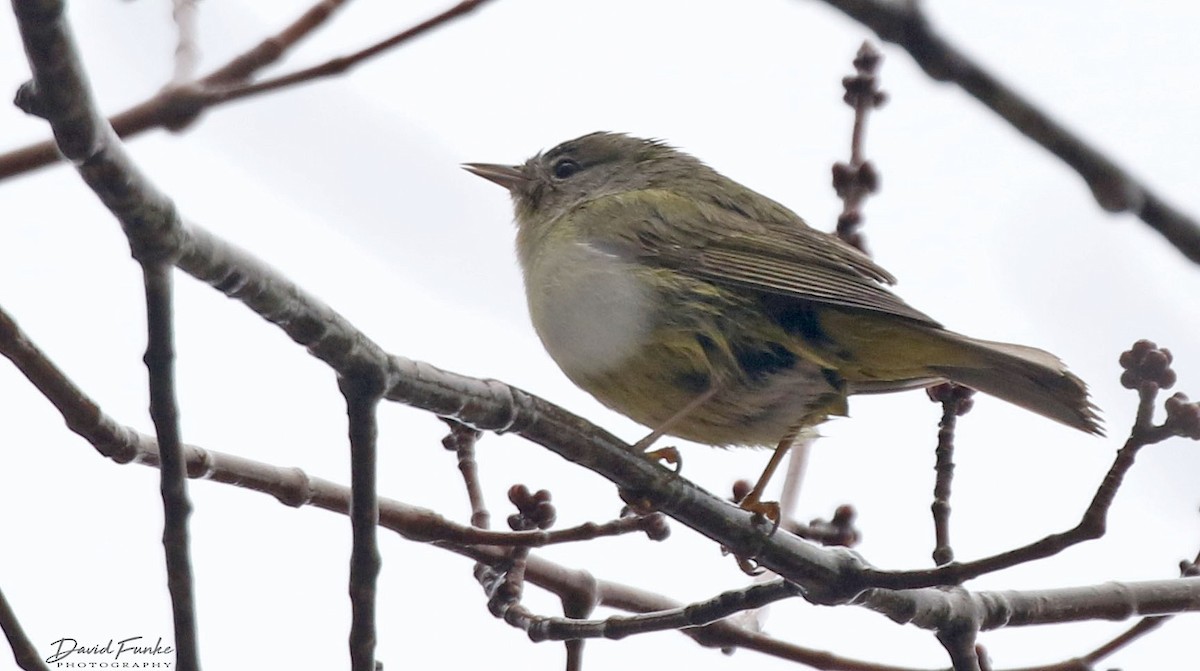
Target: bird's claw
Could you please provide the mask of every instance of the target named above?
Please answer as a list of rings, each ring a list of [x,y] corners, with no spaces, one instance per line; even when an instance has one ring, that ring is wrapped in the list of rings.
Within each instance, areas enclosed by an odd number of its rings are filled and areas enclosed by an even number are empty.
[[[650,460],[662,462],[672,468],[675,473],[679,473],[682,468],[682,456],[678,449],[674,447],[665,447],[657,449],[644,451],[644,456]]]
[[[779,503],[772,501],[762,501],[752,494],[738,502],[739,507],[753,514],[752,523],[757,526],[764,521],[769,521],[773,524],[767,538],[774,535],[781,525],[782,517]]]

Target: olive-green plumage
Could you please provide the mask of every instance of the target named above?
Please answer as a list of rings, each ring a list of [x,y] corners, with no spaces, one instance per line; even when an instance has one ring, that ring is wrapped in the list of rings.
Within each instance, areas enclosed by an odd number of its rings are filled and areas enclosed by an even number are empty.
[[[667,433],[712,445],[774,445],[791,431],[846,412],[846,395],[916,389],[948,379],[1001,398],[1080,430],[1101,433],[1084,384],[1053,355],[1034,348],[976,340],[947,330],[888,291],[893,277],[868,257],[829,234],[811,228],[787,208],[723,176],[692,157],[659,142],[611,133],[595,133],[564,143],[517,166],[466,164],[470,171],[506,187],[513,195],[518,229],[517,245],[532,321],[547,350],[571,380],[610,407],[654,429],[671,420]],[[710,398],[680,418],[679,410],[707,393]]]

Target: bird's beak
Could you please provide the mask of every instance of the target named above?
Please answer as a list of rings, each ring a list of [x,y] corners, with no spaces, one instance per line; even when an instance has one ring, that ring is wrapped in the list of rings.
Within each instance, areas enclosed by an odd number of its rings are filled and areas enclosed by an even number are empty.
[[[521,191],[531,180],[525,173],[522,166],[513,166],[483,163],[466,163],[461,166],[469,172],[499,185],[512,192]]]

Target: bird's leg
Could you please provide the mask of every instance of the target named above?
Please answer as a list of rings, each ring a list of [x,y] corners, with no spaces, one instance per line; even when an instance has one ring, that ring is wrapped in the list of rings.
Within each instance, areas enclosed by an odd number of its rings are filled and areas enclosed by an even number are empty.
[[[751,491],[738,502],[739,506],[743,509],[761,515],[774,523],[774,528],[778,528],[781,522],[780,507],[777,502],[768,502],[762,501],[762,496],[767,485],[788,451],[794,443],[803,425],[799,423],[785,433],[784,437],[780,440],[763,472]]]
[[[719,389],[719,385],[713,383],[708,389],[690,401],[685,406],[663,422],[650,433],[633,445],[634,450],[644,452],[644,456],[654,461],[660,461],[674,467],[675,472],[679,472],[682,466],[682,458],[678,450],[674,446],[649,450],[651,446],[681,420],[713,397]],[[627,490],[619,490],[619,495],[626,503],[629,510],[638,514],[646,514],[654,510],[653,505],[643,496]]]
[[[769,481],[804,428],[817,425],[831,415],[847,415],[847,399],[844,384],[839,381],[835,385],[837,390],[829,395],[788,430],[778,444],[762,474],[752,490],[737,503],[743,509],[763,516],[775,523],[772,532],[778,528],[781,522],[780,505],[776,502],[764,502],[761,497]]]
[[[690,401],[681,409],[661,423],[652,431],[633,446],[635,450],[644,451],[648,457],[654,460],[660,460],[676,466],[677,472],[681,463],[681,457],[677,449],[673,447],[662,448],[655,450],[649,449],[656,441],[668,432],[676,424],[712,398],[719,389],[719,385],[714,383],[705,391]]]

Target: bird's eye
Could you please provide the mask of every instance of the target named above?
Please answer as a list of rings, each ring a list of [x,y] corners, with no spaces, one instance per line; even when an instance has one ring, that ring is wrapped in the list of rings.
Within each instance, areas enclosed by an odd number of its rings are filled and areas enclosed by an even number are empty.
[[[557,161],[552,168],[553,174],[556,179],[566,179],[574,175],[582,169],[579,163],[572,159],[568,158],[564,158]]]

